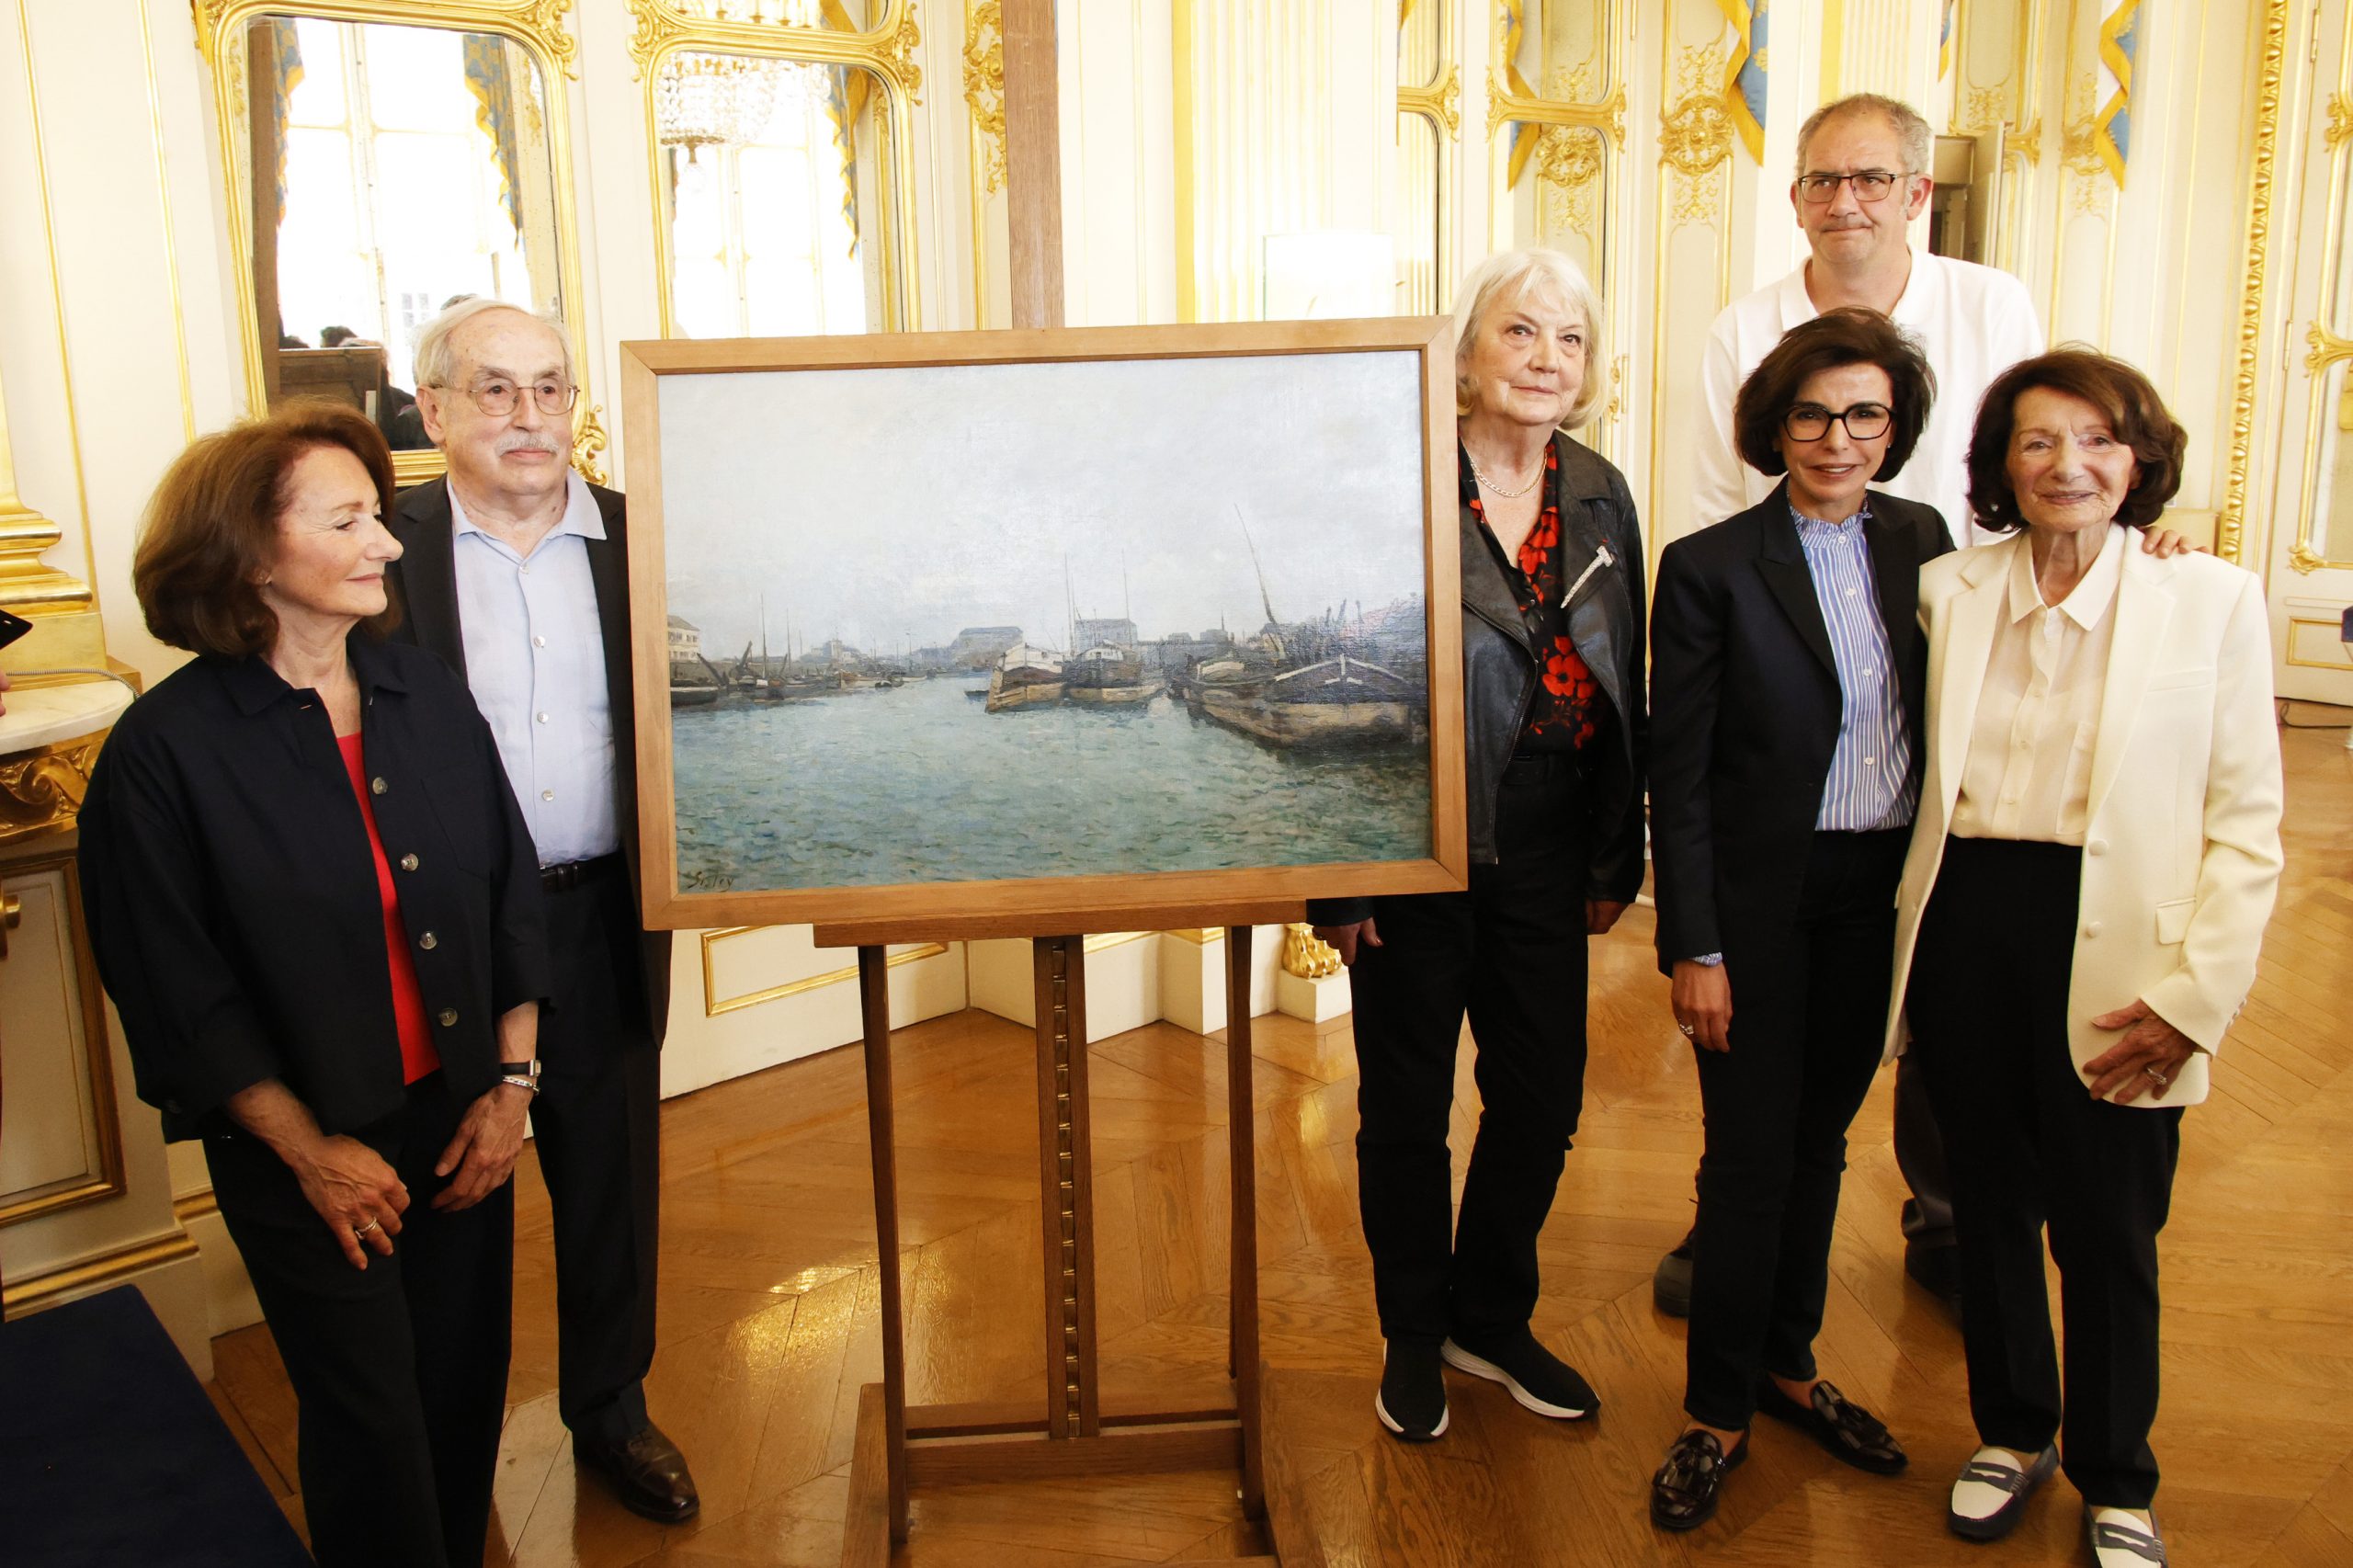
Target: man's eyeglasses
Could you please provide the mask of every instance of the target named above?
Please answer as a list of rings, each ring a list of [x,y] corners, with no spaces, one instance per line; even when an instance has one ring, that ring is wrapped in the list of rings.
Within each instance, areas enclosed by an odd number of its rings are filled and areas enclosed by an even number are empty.
[[[1823,205],[1834,200],[1841,184],[1850,183],[1857,199],[1863,201],[1884,199],[1898,181],[1912,177],[1908,173],[1874,169],[1867,169],[1847,174],[1815,173],[1800,176],[1797,183],[1803,199],[1810,204]]]
[[[1824,438],[1834,421],[1842,424],[1851,440],[1871,440],[1886,433],[1892,426],[1893,413],[1887,406],[1865,402],[1836,412],[1813,404],[1800,404],[1784,415],[1781,429],[1794,441],[1809,443]]]
[[[515,413],[524,391],[517,382],[502,378],[490,378],[463,390],[479,411],[491,417],[503,417]],[[530,385],[529,393],[540,413],[559,416],[573,410],[579,393],[576,385],[550,378]]]

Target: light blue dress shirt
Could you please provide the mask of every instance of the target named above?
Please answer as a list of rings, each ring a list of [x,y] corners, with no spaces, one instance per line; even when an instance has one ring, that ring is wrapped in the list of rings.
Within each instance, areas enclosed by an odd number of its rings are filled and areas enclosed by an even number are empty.
[[[563,517],[526,558],[474,524],[450,491],[456,585],[469,687],[493,731],[503,763],[532,834],[542,867],[593,858],[619,850],[614,733],[599,614],[586,542],[607,538],[600,512],[585,482],[573,473]]]
[[[1891,647],[1875,588],[1865,527],[1868,506],[1841,524],[1810,518],[1791,512],[1829,638],[1841,692],[1841,725],[1818,813],[1816,830],[1865,831],[1908,826],[1916,810],[1919,785],[1912,776],[1912,749]]]

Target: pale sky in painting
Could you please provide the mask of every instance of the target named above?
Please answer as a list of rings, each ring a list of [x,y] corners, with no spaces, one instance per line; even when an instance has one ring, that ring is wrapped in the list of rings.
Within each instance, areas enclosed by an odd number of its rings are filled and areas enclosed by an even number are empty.
[[[1080,617],[1131,615],[1146,639],[1224,624],[1242,634],[1265,619],[1236,505],[1247,518],[1278,615],[1299,621],[1348,600],[1374,608],[1423,589],[1419,363],[1406,351],[1322,355],[664,376],[661,380],[662,500],[671,609],[702,629],[706,652],[732,653],[757,636],[764,593],[771,649],[781,654],[787,614],[801,647],[836,635],[871,653],[946,642],[963,626],[1017,625],[1034,641],[1059,648],[1065,640],[1064,558]]]

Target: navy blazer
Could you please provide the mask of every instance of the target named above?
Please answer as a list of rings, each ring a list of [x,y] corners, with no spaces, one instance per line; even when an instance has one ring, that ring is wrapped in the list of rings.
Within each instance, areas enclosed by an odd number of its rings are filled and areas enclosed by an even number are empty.
[[[1791,515],[1785,482],[1760,505],[1668,544],[1659,563],[1652,619],[1651,817],[1659,967],[1726,949],[1725,930],[1788,920],[1794,912],[1841,722],[1842,699],[1830,640]],[[1926,642],[1916,624],[1919,567],[1953,548],[1942,517],[1931,506],[1870,490],[1866,534],[1874,583],[1912,737],[1915,777],[1925,757]]]
[[[387,566],[387,581],[406,612],[392,637],[431,650],[463,681],[466,661],[456,586],[453,523],[446,476],[402,491],[388,525],[404,548],[404,556]],[[599,618],[616,754],[616,815],[635,910],[642,908],[635,757],[635,718],[625,501],[619,492],[591,485],[607,533],[607,540],[585,541]],[[672,933],[641,929],[638,945],[652,1037],[658,1045],[665,1035],[671,983]]]
[[[230,1131],[222,1104],[238,1091],[275,1077],[308,1107],[324,1133],[355,1132],[400,1110],[405,1092],[374,854],[327,710],[312,690],[292,688],[264,659],[203,656],[180,668],[126,710],[101,753],[80,816],[80,868],[97,964],[121,1018],[141,1097],[161,1108],[167,1141]],[[499,1078],[496,1019],[517,1005],[547,997],[550,966],[536,854],[487,727],[466,688],[426,653],[354,635],[348,643],[362,705],[363,756],[380,835],[394,870],[400,912],[446,1083],[461,1106],[489,1090]]]

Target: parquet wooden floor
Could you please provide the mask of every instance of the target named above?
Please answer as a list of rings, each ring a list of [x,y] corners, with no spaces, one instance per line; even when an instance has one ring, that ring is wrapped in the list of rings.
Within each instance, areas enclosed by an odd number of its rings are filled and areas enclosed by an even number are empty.
[[[1643,911],[1596,949],[1586,1118],[1541,1245],[1546,1288],[1537,1328],[1591,1377],[1607,1406],[1597,1424],[1566,1431],[1525,1415],[1489,1387],[1455,1380],[1455,1426],[1442,1443],[1413,1450],[1378,1436],[1369,1404],[1381,1353],[1354,1195],[1354,1071],[1346,1018],[1318,1028],[1278,1017],[1258,1022],[1257,1112],[1265,1346],[1275,1378],[1271,1474],[1285,1512],[1287,1564],[2077,1563],[2074,1494],[2056,1482],[2010,1542],[1972,1550],[1944,1534],[1940,1497],[1971,1446],[1954,1328],[1903,1275],[1885,1074],[1855,1128],[1822,1356],[1825,1372],[1888,1417],[1915,1456],[1912,1475],[1886,1482],[1845,1470],[1784,1432],[1764,1428],[1716,1523],[1685,1540],[1655,1534],[1642,1513],[1647,1477],[1679,1425],[1682,1328],[1649,1307],[1650,1269],[1687,1224],[1699,1119],[1687,1049],[1669,1025]],[[555,1406],[552,1292],[545,1197],[527,1156],[520,1181],[515,1360],[498,1494],[496,1563],[795,1568],[837,1561],[858,1386],[879,1377],[873,1233],[857,1052],[834,1051],[667,1103],[661,1338],[650,1403],[694,1462],[705,1506],[693,1525],[666,1529],[633,1517],[574,1474]],[[2212,1102],[2191,1114],[2165,1250],[2165,1399],[2154,1439],[2168,1476],[2159,1505],[2180,1564],[2277,1568],[2353,1564],[2353,760],[2328,733],[2290,733],[2289,872],[2254,995],[2232,1034]],[[969,1011],[896,1036],[911,1397],[921,1402],[1019,1397],[1036,1386],[1040,1346],[1031,1040],[1020,1027]],[[1163,1024],[1098,1043],[1092,1055],[1104,1375],[1111,1389],[1166,1386],[1222,1366],[1223,1075],[1212,1043]],[[1047,1567],[1247,1558],[1270,1544],[1241,1514],[1227,1473],[918,1493],[906,1564]],[[215,1399],[295,1520],[292,1400],[263,1327],[217,1340]],[[1464,1150],[1475,1104],[1465,1051],[1455,1126]]]

